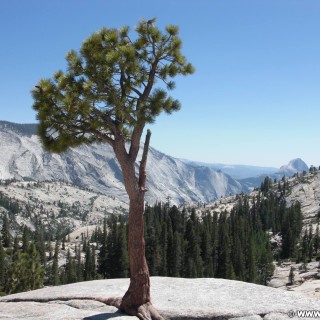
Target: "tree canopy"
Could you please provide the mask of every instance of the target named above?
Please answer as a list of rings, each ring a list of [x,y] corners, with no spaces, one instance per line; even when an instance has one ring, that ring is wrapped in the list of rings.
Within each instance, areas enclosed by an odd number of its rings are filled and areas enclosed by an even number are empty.
[[[194,68],[181,53],[182,43],[178,35],[179,30],[177,26],[167,25],[163,34],[155,25],[155,19],[147,21],[142,19],[136,28],[136,38],[132,39],[129,27],[124,27],[120,29],[111,29],[103,28],[84,41],[78,53],[73,50],[67,53],[66,58],[68,67],[65,72],[61,71],[56,72],[51,79],[41,79],[36,87],[32,92],[34,100],[33,108],[38,112],[37,116],[40,121],[39,130],[40,136],[45,147],[49,150],[55,152],[62,152],[68,148],[82,144],[102,141],[113,145],[116,138],[121,137],[127,141],[140,140],[143,129],[146,123],[152,123],[162,111],[169,113],[180,109],[180,102],[167,95],[167,91],[176,87],[173,78],[178,75],[187,75],[193,73]],[[137,151],[134,147],[131,151],[134,156]]]

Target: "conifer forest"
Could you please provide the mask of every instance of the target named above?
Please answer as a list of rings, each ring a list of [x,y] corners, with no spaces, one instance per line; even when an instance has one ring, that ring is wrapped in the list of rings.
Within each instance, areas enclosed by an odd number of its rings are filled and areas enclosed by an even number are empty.
[[[319,257],[320,245],[319,224],[315,233],[306,227],[302,233],[302,215],[299,201],[287,208],[284,196],[287,187],[285,181],[280,181],[276,190],[270,188],[272,181],[267,177],[256,197],[250,198],[246,195],[237,195],[237,205],[229,212],[209,213],[203,204],[200,216],[196,208],[171,206],[169,202],[146,206],[144,218],[145,228],[146,256],[151,276],[184,277],[188,278],[213,277],[245,281],[265,285],[273,274],[274,262],[289,259],[299,262],[307,262]],[[68,234],[52,236],[39,222],[33,232],[26,225],[21,232],[14,236],[10,230],[10,215],[15,215],[20,208],[1,194],[0,203],[9,213],[2,216],[0,250],[0,291],[2,295],[35,289],[47,285],[57,285],[96,279],[129,277],[129,260],[127,250],[127,215],[107,215],[91,234],[82,233],[78,242],[71,243]],[[281,235],[281,244],[270,241],[274,235]]]

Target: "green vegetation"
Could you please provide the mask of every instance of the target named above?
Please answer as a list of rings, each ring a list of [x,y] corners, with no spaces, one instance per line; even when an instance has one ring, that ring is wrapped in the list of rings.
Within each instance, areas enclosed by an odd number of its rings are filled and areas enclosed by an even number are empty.
[[[266,284],[273,273],[273,262],[290,259],[299,262],[307,263],[313,259],[319,259],[320,247],[319,223],[314,231],[311,226],[305,228],[301,236],[302,226],[302,215],[299,202],[287,208],[284,195],[291,190],[288,181],[284,179],[274,185],[269,179],[263,182],[261,190],[257,190],[254,197],[246,195],[238,195],[236,204],[231,211],[216,212],[212,209],[178,208],[169,204],[158,203],[153,206],[145,206],[144,225],[146,244],[146,255],[151,275],[156,276],[185,277],[217,277]],[[83,233],[77,243],[71,244],[69,237],[62,235],[55,239],[38,221],[33,232],[24,225],[18,236],[11,235],[12,226],[10,218],[14,212],[19,212],[19,206],[14,200],[1,196],[0,205],[7,210],[7,214],[2,214],[1,225],[0,260],[0,292],[4,294],[28,290],[47,285],[55,285],[104,278],[118,278],[130,276],[127,242],[128,223],[126,215],[113,215],[106,217],[91,235]],[[295,281],[292,273],[288,282]],[[281,241],[275,242],[273,237],[278,237]]]

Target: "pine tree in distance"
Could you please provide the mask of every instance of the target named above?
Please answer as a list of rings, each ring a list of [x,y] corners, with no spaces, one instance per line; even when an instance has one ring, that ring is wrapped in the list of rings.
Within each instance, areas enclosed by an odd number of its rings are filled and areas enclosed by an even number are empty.
[[[121,168],[126,191],[129,197],[129,212],[128,245],[130,269],[130,285],[123,298],[107,301],[131,315],[137,316],[141,319],[163,319],[151,304],[149,272],[145,257],[144,228],[143,216],[144,210],[144,195],[146,191],[146,167],[151,131],[147,130],[145,143],[138,174],[135,167],[141,138],[146,124],[154,122],[156,117],[163,111],[169,114],[180,109],[180,103],[167,95],[167,91],[173,89],[175,84],[172,80],[175,76],[193,74],[194,68],[181,53],[182,43],[178,35],[178,26],[168,25],[163,32],[155,26],[155,19],[147,21],[141,20],[135,29],[137,36],[133,40],[129,34],[129,27],[124,27],[118,30],[104,28],[90,36],[83,44],[78,53],[72,49],[66,56],[68,67],[66,72],[59,71],[53,75],[53,79],[41,79],[33,91],[34,105],[39,123],[39,134],[45,149],[54,152],[62,152],[71,147],[98,142],[111,145]],[[156,86],[157,80],[161,86]],[[165,83],[167,90],[163,89]]]

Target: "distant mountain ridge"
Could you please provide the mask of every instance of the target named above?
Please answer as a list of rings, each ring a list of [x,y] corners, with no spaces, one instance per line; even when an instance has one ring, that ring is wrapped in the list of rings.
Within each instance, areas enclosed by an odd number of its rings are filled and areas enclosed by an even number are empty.
[[[16,179],[30,178],[40,181],[55,181],[60,180],[80,186],[86,187],[98,192],[117,197],[123,201],[127,201],[127,195],[124,189],[121,171],[112,149],[109,145],[85,145],[69,150],[62,154],[54,154],[44,151],[37,135],[37,124],[18,124],[0,120],[0,179],[18,178]],[[309,167],[300,159],[295,159],[280,168],[239,165],[209,164],[173,158],[158,151],[151,147],[148,162],[148,191],[145,199],[151,203],[158,201],[167,201],[169,196],[172,203],[179,204],[187,202],[210,202],[221,197],[249,191],[260,185],[266,176],[279,179],[283,176],[290,176],[297,172],[307,171]]]
[[[22,124],[14,123],[6,121],[0,121],[0,130],[10,129],[11,130],[24,135],[31,136],[37,134],[37,124],[33,123],[29,124]]]
[[[128,200],[124,189],[121,171],[110,145],[85,145],[71,149],[62,154],[54,154],[44,151],[36,134],[36,124],[16,124],[0,120],[0,179],[7,179],[14,178],[18,179],[29,178],[40,181],[63,181],[91,189],[105,194],[114,196],[124,201]],[[169,196],[171,203],[181,204],[187,202],[208,202],[224,196],[249,191],[237,181],[224,173],[205,167],[197,167],[186,164],[154,149],[150,148],[147,167],[148,175],[146,200],[152,203],[156,201],[167,201]]]
[[[288,164],[284,165],[279,168],[271,167],[263,167],[248,165],[230,165],[215,163],[210,163],[198,162],[184,159],[180,159],[186,163],[193,166],[198,167],[206,166],[222,172],[230,176],[240,182],[243,187],[247,190],[251,190],[255,188],[260,186],[264,179],[268,176],[273,179],[281,179],[283,176],[290,177],[296,173],[301,173],[305,171],[307,172],[309,169],[306,163],[300,158],[292,159]]]
[[[233,178],[238,180],[256,176],[263,174],[272,174],[278,171],[279,169],[280,168],[270,167],[264,167],[249,165],[226,164],[216,163],[210,163],[200,162],[184,159],[179,159],[182,161],[188,164],[195,166],[202,166],[209,167],[215,170],[219,170],[229,175]]]
[[[307,165],[302,159],[298,158],[291,160],[288,164],[281,166],[280,169],[273,173],[269,174],[264,174],[239,180],[240,183],[250,189],[252,189],[256,187],[259,187],[265,178],[265,177],[269,176],[272,180],[276,179],[277,180],[282,179],[282,177],[290,177],[297,173],[309,172],[308,171],[309,169]]]

